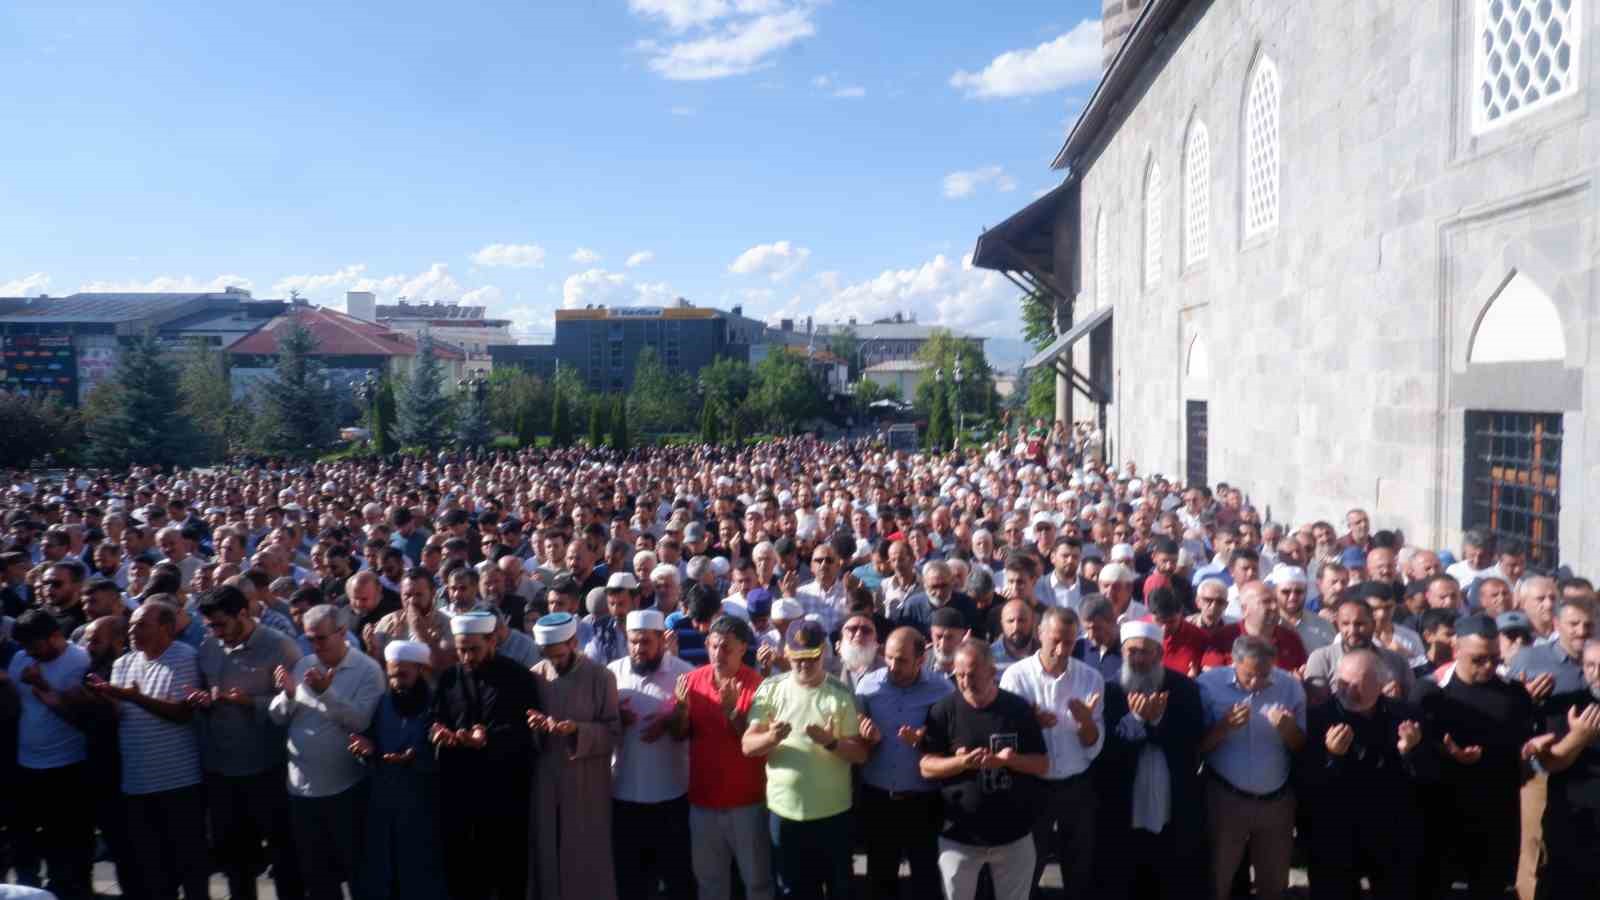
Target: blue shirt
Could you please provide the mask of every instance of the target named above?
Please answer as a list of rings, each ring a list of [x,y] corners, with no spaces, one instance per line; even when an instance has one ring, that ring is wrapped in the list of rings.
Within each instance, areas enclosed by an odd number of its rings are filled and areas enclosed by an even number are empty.
[[[37,662],[25,652],[18,652],[12,659],[7,672],[20,700],[20,717],[18,725],[17,763],[25,769],[42,770],[59,768],[86,761],[88,757],[87,735],[39,700],[31,686],[21,683],[22,672]],[[90,658],[84,649],[75,644],[68,644],[59,656],[47,663],[38,663],[40,676],[51,689],[64,693],[79,687],[90,668]]]
[[[1094,668],[1107,681],[1120,681],[1122,661],[1120,654],[1120,645],[1107,648],[1098,648],[1093,646],[1087,637],[1080,637],[1075,643],[1072,653],[1072,658],[1082,661]]]
[[[1507,675],[1510,680],[1532,680],[1545,674],[1552,674],[1555,680],[1554,695],[1586,691],[1581,662],[1569,656],[1557,641],[1527,647],[1517,653],[1508,666]]]
[[[1289,674],[1275,669],[1269,677],[1267,685],[1255,693],[1245,692],[1238,683],[1232,666],[1207,670],[1196,679],[1201,689],[1207,729],[1223,719],[1235,704],[1248,701],[1253,712],[1246,726],[1234,731],[1214,750],[1206,756],[1206,765],[1235,787],[1254,794],[1269,794],[1283,787],[1289,776],[1292,754],[1263,711],[1276,704],[1291,710],[1300,729],[1306,729],[1306,699],[1303,687]]]
[[[948,678],[941,676],[930,676],[925,669],[919,669],[916,681],[904,688],[890,681],[887,667],[868,672],[855,687],[858,705],[874,723],[882,738],[861,768],[864,783],[886,791],[930,791],[938,789],[938,785],[923,778],[919,772],[920,750],[909,746],[897,736],[900,727],[921,728],[926,722],[928,711],[935,702],[955,691]]]

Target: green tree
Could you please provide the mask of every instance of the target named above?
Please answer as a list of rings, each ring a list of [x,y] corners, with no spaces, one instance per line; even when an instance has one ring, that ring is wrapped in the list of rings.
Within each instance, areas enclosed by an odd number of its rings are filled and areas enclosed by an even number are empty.
[[[526,370],[510,367],[500,367],[491,372],[488,401],[490,421],[497,431],[513,434],[523,446],[533,446],[540,429],[550,421],[551,386]]]
[[[721,442],[721,432],[719,418],[720,407],[717,401],[708,398],[703,404],[701,418],[699,440],[705,444],[716,444]]]
[[[617,451],[624,453],[630,451],[630,441],[627,402],[620,394],[615,399],[610,419],[611,445]]]
[[[1023,407],[1029,420],[1040,418],[1050,422],[1055,416],[1055,398],[1056,380],[1053,366],[1038,366],[1026,373],[1026,391]]]
[[[397,390],[394,435],[402,447],[420,447],[432,450],[441,446],[448,436],[451,413],[451,399],[444,392],[444,371],[434,353],[434,341],[425,331],[417,340],[417,351],[408,377]]]
[[[176,371],[166,362],[153,336],[145,335],[125,345],[112,380],[98,387],[90,397],[93,418],[86,418],[87,457],[91,465],[120,469],[132,464],[172,466],[194,463],[199,442],[193,420],[183,412]]]
[[[456,397],[456,443],[463,448],[480,448],[488,445],[493,438],[493,428],[489,418],[487,395],[481,401],[470,387],[459,391]]]
[[[641,349],[635,361],[635,371],[632,388],[628,393],[628,404],[634,425],[642,431],[656,433],[677,431],[688,427],[693,419],[693,393],[687,377],[667,371],[653,347],[647,347]]]
[[[230,365],[226,354],[201,338],[191,338],[178,363],[178,386],[183,411],[193,420],[204,445],[203,452],[207,459],[220,459],[239,446],[242,436],[248,432],[248,422],[241,419],[241,408],[232,395]]]
[[[256,382],[261,416],[268,429],[262,435],[265,451],[295,457],[314,456],[332,445],[337,438],[337,421],[331,413],[335,406],[335,399],[320,361],[314,355],[318,345],[311,332],[297,321],[279,334],[277,356],[272,377]]]
[[[929,413],[925,439],[928,449],[937,452],[949,449],[953,429],[950,419],[949,397],[951,392],[949,386],[937,385],[930,394]]]
[[[826,342],[826,349],[848,362],[848,380],[854,382],[861,378],[859,351],[862,343],[853,326],[846,326],[830,336]]]
[[[871,404],[885,399],[900,400],[898,393],[893,389],[877,381],[867,378],[855,382],[855,390],[851,400],[858,415],[867,415],[871,413]]]
[[[66,461],[75,453],[82,438],[82,418],[77,411],[52,398],[0,391],[0,467],[23,468],[38,460]]]
[[[935,329],[918,353],[916,358],[928,366],[924,377],[916,389],[914,401],[919,414],[930,415],[932,398],[936,392],[943,396],[947,405],[953,402],[939,385],[935,373],[942,370],[944,380],[953,383],[956,365],[959,361],[962,375],[958,399],[960,406],[953,410],[947,408],[947,412],[962,412],[968,420],[975,418],[984,410],[993,408],[993,385],[993,372],[979,347],[974,343],[957,337],[947,330]]]
[[[821,409],[821,389],[812,378],[802,358],[779,349],[768,354],[755,369],[753,383],[747,401],[747,407],[765,427],[777,433],[788,434],[801,422],[818,414]]]
[[[379,380],[377,392],[371,402],[368,415],[372,450],[380,456],[386,456],[395,451],[394,424],[396,417],[396,400],[393,380],[386,375]]]
[[[595,396],[590,404],[589,429],[588,437],[591,448],[598,448],[604,445],[609,424],[607,420],[610,407],[610,401],[602,395]]]
[[[1021,300],[1024,337],[1036,352],[1046,349],[1057,336],[1057,306],[1049,299],[1036,291],[1023,296]],[[1043,418],[1048,421],[1054,419],[1056,379],[1053,366],[1043,366],[1025,372],[1019,390],[1023,395],[1023,406],[1029,418]]]
[[[558,391],[553,397],[550,429],[551,439],[551,445],[558,448],[567,447],[570,443],[570,429],[569,414],[565,395]]]

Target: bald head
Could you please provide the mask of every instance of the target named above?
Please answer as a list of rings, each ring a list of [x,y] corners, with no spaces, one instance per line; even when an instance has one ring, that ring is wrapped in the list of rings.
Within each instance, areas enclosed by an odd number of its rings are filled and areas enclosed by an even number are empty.
[[[1383,676],[1380,660],[1371,650],[1361,649],[1344,654],[1336,668],[1335,685],[1341,705],[1349,711],[1363,714],[1369,712],[1376,704],[1380,693]]]

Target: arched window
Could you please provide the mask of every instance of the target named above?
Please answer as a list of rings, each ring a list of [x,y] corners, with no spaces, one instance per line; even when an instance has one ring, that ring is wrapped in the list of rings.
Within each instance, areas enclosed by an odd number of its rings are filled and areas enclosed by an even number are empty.
[[[1148,166],[1145,184],[1144,205],[1145,230],[1144,239],[1144,284],[1147,289],[1159,283],[1161,275],[1162,249],[1161,171],[1158,163],[1152,159]]]
[[[1248,239],[1271,230],[1277,226],[1279,218],[1280,150],[1279,140],[1280,88],[1277,69],[1269,58],[1261,56],[1249,82],[1244,126],[1245,182],[1244,237]]]
[[[1108,242],[1108,217],[1104,210],[1099,213],[1096,227],[1095,268],[1095,307],[1107,306],[1111,301],[1111,269]]]
[[[1184,265],[1193,265],[1207,259],[1209,252],[1211,176],[1209,135],[1204,124],[1196,118],[1191,127],[1185,146],[1183,212]]]
[[[1472,119],[1474,133],[1483,133],[1513,120],[1549,102],[1575,94],[1581,84],[1580,73],[1583,0],[1474,0],[1473,76],[1474,80]]]

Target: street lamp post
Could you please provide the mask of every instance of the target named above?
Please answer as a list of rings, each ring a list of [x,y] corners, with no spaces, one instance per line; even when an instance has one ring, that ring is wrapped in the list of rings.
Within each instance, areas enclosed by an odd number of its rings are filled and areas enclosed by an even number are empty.
[[[960,398],[964,372],[959,357],[955,364],[953,375],[954,381],[954,388],[952,400],[956,408],[957,427],[953,439],[953,449],[959,449],[959,442],[964,426],[964,408]]]
[[[470,396],[474,407],[473,414],[476,419],[485,415],[483,407],[488,386],[488,380],[481,370],[469,373],[459,380],[457,384],[459,389],[470,392]]]

